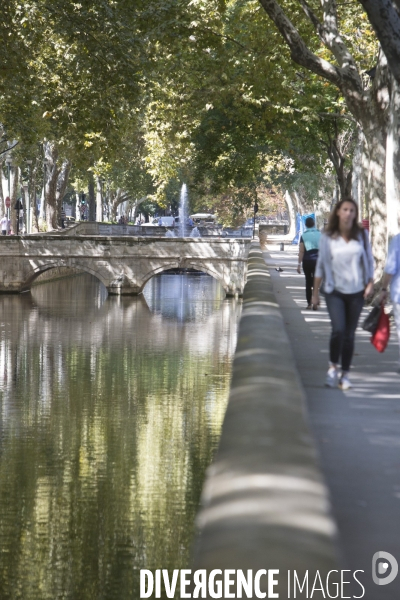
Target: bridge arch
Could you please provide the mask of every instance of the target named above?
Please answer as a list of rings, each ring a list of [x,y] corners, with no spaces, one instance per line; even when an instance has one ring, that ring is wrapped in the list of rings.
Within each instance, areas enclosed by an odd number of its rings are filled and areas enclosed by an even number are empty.
[[[98,272],[94,270],[86,265],[83,265],[76,261],[70,260],[68,262],[64,260],[59,260],[33,267],[33,271],[28,278],[24,283],[22,287],[22,291],[26,291],[30,289],[33,283],[37,278],[37,277],[45,272],[55,268],[66,267],[70,267],[78,270],[84,273],[87,273],[96,277],[107,288],[107,283]]]
[[[226,293],[229,293],[229,288],[225,284],[222,275],[215,270],[201,263],[192,261],[175,261],[170,263],[166,263],[161,266],[154,269],[146,274],[143,278],[143,283],[140,292],[143,292],[143,290],[148,281],[157,275],[169,270],[174,269],[193,269],[207,274],[219,281],[223,288]]]

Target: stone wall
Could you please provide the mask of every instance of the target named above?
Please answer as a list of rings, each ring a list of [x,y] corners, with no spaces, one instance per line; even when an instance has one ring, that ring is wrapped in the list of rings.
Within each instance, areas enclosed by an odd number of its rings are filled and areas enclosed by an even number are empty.
[[[271,279],[258,243],[253,243],[249,253],[247,282],[244,289],[243,310],[239,326],[237,347],[234,359],[230,396],[217,455],[207,474],[197,521],[199,534],[195,544],[193,569],[238,569],[245,570],[279,569],[278,584],[273,590],[281,598],[291,597],[288,587],[288,571],[296,570],[300,578],[308,570],[313,582],[317,569],[323,579],[331,569],[337,569],[336,527],[331,514],[327,489],[321,475],[305,408],[305,398],[280,310],[272,290]],[[261,589],[268,594],[267,577],[261,577]]]

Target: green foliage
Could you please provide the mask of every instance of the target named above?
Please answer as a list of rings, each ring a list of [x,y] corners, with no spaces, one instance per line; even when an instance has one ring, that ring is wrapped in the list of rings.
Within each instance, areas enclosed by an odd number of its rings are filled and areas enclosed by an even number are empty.
[[[39,143],[45,139],[57,142],[60,161],[67,158],[73,161],[72,177],[83,185],[90,171],[107,180],[110,189],[123,188],[135,198],[147,195],[162,206],[174,205],[182,181],[188,182],[194,203],[201,202],[202,196],[226,198],[241,211],[250,204],[256,188],[264,183],[283,180],[281,167],[290,159],[290,169],[303,173],[316,172],[323,176],[325,166],[324,145],[331,135],[334,114],[340,131],[347,127],[345,100],[333,85],[293,64],[288,49],[257,0],[198,0],[188,3],[181,0],[85,0],[79,4],[70,0],[36,0],[20,4],[13,0],[7,0],[0,24],[0,118],[9,139],[20,140],[17,161],[40,155]],[[339,6],[343,35],[361,71],[371,67],[376,57],[377,43],[368,21],[357,3],[344,3]],[[312,50],[320,57],[332,60],[332,56],[320,42],[298,2],[285,0],[282,4]],[[270,166],[280,164],[276,173]]]

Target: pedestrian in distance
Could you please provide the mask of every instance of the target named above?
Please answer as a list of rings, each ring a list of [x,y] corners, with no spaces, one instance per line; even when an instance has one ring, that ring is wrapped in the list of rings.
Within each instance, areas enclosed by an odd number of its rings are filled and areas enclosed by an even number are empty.
[[[2,235],[5,236],[7,235],[8,224],[8,220],[6,215],[4,215],[0,222],[1,224]]]
[[[345,198],[334,207],[325,230],[321,237],[315,274],[312,301],[315,310],[319,303],[319,289],[323,280],[324,295],[332,327],[330,342],[330,361],[325,383],[329,387],[339,387],[343,390],[348,390],[351,386],[349,374],[354,348],[355,332],[364,303],[365,298],[373,293],[373,279],[374,267],[372,254],[367,232],[358,225],[358,207],[352,198]]]
[[[60,215],[61,221],[61,227],[64,228],[65,228],[65,220],[66,216],[64,208],[62,207]]]
[[[315,228],[315,222],[312,217],[308,217],[305,222],[306,229],[303,233],[300,239],[297,271],[300,275],[302,266],[305,277],[306,285],[306,294],[307,308],[309,311],[312,307],[312,291],[314,284],[314,276],[318,255],[318,251],[321,234],[319,230]]]
[[[381,293],[379,299],[381,303],[386,303],[388,295],[387,289],[390,284],[390,295],[393,305],[393,311],[399,342],[399,352],[400,350],[400,233],[392,239],[390,244],[382,281]],[[397,372],[400,373],[400,354]]]

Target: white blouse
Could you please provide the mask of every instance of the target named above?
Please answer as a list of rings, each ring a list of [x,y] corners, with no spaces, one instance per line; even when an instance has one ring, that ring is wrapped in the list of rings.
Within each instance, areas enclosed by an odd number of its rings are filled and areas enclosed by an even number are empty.
[[[332,269],[334,281],[334,288],[341,293],[348,294],[356,293],[364,290],[364,282],[362,256],[363,256],[363,247],[361,241],[351,240],[347,243],[340,235],[336,238],[331,238],[331,243]]]

